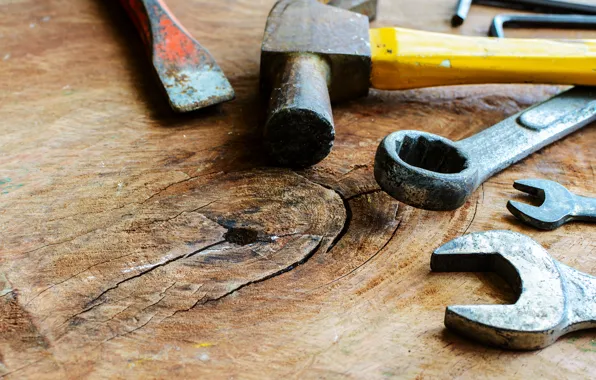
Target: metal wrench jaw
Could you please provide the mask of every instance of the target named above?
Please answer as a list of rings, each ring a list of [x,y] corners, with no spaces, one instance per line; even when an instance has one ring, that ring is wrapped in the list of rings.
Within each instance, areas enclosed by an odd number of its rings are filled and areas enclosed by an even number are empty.
[[[527,224],[539,229],[548,230],[556,229],[568,221],[572,220],[577,211],[576,200],[576,196],[559,183],[552,181],[540,179],[525,179],[516,181],[513,186],[514,188],[537,198],[543,203],[538,207],[515,201],[508,201],[507,206],[508,210],[517,218]]]
[[[537,243],[525,235],[509,231],[490,231],[486,232],[469,234],[453,240],[439,248],[433,254],[431,260],[431,270],[438,272],[465,271],[491,271],[499,274],[517,290],[519,297],[514,305],[484,305],[450,306],[446,309],[445,320],[446,327],[460,334],[485,344],[508,349],[523,350],[532,350],[546,347],[568,332],[594,327],[596,319],[596,278],[579,272],[556,261]]]
[[[469,157],[450,140],[437,135],[423,132],[406,130],[392,133],[383,139],[376,152],[374,172],[376,180],[382,189],[396,199],[412,206],[429,210],[450,210],[460,207],[477,187],[477,170],[469,168]]]

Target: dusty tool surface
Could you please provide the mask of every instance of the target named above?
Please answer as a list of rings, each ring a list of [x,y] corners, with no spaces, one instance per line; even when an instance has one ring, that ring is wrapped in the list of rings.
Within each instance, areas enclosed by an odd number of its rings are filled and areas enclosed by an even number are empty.
[[[129,44],[139,36],[117,3],[75,0],[18,0],[0,4],[0,280],[0,373],[8,378],[170,378],[176,376],[229,379],[300,378],[358,379],[463,377],[546,378],[595,377],[596,357],[593,332],[572,333],[540,352],[514,353],[485,347],[446,331],[443,324],[445,305],[510,303],[515,293],[503,289],[504,282],[486,273],[429,273],[430,255],[437,247],[465,233],[506,228],[529,234],[561,262],[588,274],[596,274],[596,228],[584,223],[570,223],[548,233],[518,223],[505,208],[514,179],[550,177],[576,193],[595,188],[596,128],[587,127],[487,180],[462,208],[452,212],[427,212],[400,204],[379,190],[372,173],[375,150],[383,137],[396,130],[420,129],[458,141],[557,93],[557,86],[483,86],[431,89],[391,93],[372,90],[368,98],[334,107],[337,136],[334,151],[316,167],[301,171],[269,168],[260,144],[258,79],[260,48],[265,20],[274,1],[217,2],[169,0],[167,5],[198,41],[207,46],[236,89],[237,101],[193,115],[173,118],[156,84],[147,80],[151,73],[143,48]],[[417,1],[381,1],[376,26],[394,25],[449,33],[453,1]],[[482,36],[499,9],[477,6],[457,33]],[[513,30],[510,36],[596,37],[589,31]]]
[[[562,336],[573,331],[594,328],[596,324],[596,277],[578,271],[557,261],[539,244],[524,234],[503,230],[492,230],[464,235],[449,242],[435,250],[431,258],[431,269],[436,272],[485,271],[496,272],[504,278],[518,294],[518,298],[513,305],[460,305],[447,307],[445,317],[445,325],[454,331],[482,343],[507,349],[526,350],[534,350],[549,346]]]
[[[209,52],[194,39],[170,11],[162,0],[122,0],[120,2],[137,28],[145,45],[160,83],[168,97],[169,103],[175,112],[190,112],[234,99],[234,91],[226,77]]]
[[[400,201],[410,205],[430,210],[452,210],[461,206],[473,192],[489,177],[544,147],[596,121],[596,87],[575,87],[515,115],[466,139],[456,142],[426,132],[409,130],[395,132],[386,137],[380,144],[375,157],[375,176],[381,188]]]
[[[596,86],[593,66],[596,59],[596,41],[587,39],[575,41],[544,39],[500,39],[438,33],[397,27],[369,28],[369,17],[342,9],[313,0],[278,0],[268,16],[263,39],[261,59],[261,89],[269,108],[264,127],[265,146],[276,163],[282,166],[298,168],[312,166],[326,157],[332,148],[335,132],[330,102],[346,101],[366,96],[371,88],[386,90],[401,90],[450,85],[498,83],[522,83]],[[375,1],[365,0],[373,6]]]
[[[530,195],[541,203],[537,206],[516,201],[509,201],[506,206],[510,212],[519,219],[528,224],[540,229],[551,230],[559,227],[565,223],[573,221],[577,221],[596,222],[596,198],[572,193],[564,186],[556,182],[543,179],[526,179],[514,181],[513,187]]]

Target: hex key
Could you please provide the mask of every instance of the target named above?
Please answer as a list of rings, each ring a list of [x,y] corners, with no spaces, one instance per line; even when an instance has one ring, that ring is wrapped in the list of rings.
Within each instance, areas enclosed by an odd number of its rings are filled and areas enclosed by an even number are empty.
[[[511,27],[524,28],[528,27],[547,28],[561,28],[596,29],[596,16],[582,15],[525,15],[503,14],[495,17],[492,23],[488,34],[489,36],[502,38],[505,37],[504,32],[504,27]]]

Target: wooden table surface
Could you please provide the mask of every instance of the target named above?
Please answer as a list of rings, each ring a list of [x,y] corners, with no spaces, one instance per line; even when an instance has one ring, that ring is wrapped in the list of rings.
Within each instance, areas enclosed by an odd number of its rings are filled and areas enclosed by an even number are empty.
[[[540,232],[516,222],[504,208],[507,198],[522,198],[510,187],[515,179],[534,177],[553,179],[582,194],[595,193],[596,130],[589,126],[486,181],[465,206],[453,212],[428,212],[400,204],[379,190],[372,173],[375,148],[385,135],[399,129],[420,129],[459,140],[560,91],[560,87],[523,85],[454,87],[400,92],[373,91],[369,97],[334,107],[338,138],[331,156],[311,169],[294,171],[269,166],[260,146],[258,80],[260,39],[272,0],[168,0],[169,6],[199,41],[211,51],[237,91],[235,102],[180,118],[169,115],[135,31],[116,2],[85,0],[0,0],[0,374],[10,378],[290,378],[361,379],[462,377],[547,378],[595,377],[596,339],[593,331],[575,332],[542,351],[512,352],[486,347],[454,335],[443,327],[445,305],[515,302],[515,296],[498,276],[478,273],[429,273],[430,254],[436,247],[464,233],[507,228],[527,234],[545,246],[555,258],[586,273],[596,273],[596,228],[585,223],[568,224],[553,232]],[[483,36],[496,9],[474,5],[467,24],[455,31],[448,24],[456,0],[382,1],[377,26],[390,25]],[[515,31],[516,36],[596,37],[595,32]]]

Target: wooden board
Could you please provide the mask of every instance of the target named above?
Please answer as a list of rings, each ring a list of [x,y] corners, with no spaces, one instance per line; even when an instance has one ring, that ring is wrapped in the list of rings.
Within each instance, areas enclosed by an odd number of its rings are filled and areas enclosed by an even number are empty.
[[[596,347],[593,331],[574,333],[542,351],[519,353],[484,347],[444,330],[443,311],[448,304],[514,302],[514,294],[493,274],[429,273],[429,256],[438,245],[467,232],[506,228],[531,235],[561,261],[587,273],[596,273],[596,228],[585,223],[570,224],[552,232],[539,232],[518,223],[504,208],[507,198],[519,198],[510,185],[516,178],[537,177],[553,179],[587,195],[596,186],[596,130],[590,126],[545,149],[487,181],[465,206],[454,212],[426,212],[400,204],[379,190],[372,173],[374,152],[380,140],[391,131],[416,128],[460,140],[560,90],[551,86],[471,86],[396,92],[373,91],[369,97],[334,107],[338,138],[333,152],[323,163],[302,172],[270,167],[260,147],[258,80],[260,38],[272,0],[194,1],[170,0],[168,5],[200,42],[210,50],[238,92],[235,102],[183,117],[172,117],[151,77],[151,71],[135,31],[116,2],[73,0],[0,0],[0,374],[10,378],[291,378],[362,379],[463,377],[546,378],[595,377]],[[381,1],[379,25],[399,25],[437,31],[483,35],[497,9],[475,6],[464,28],[452,31],[448,22],[456,1]],[[595,36],[594,32],[523,31],[515,35]]]

